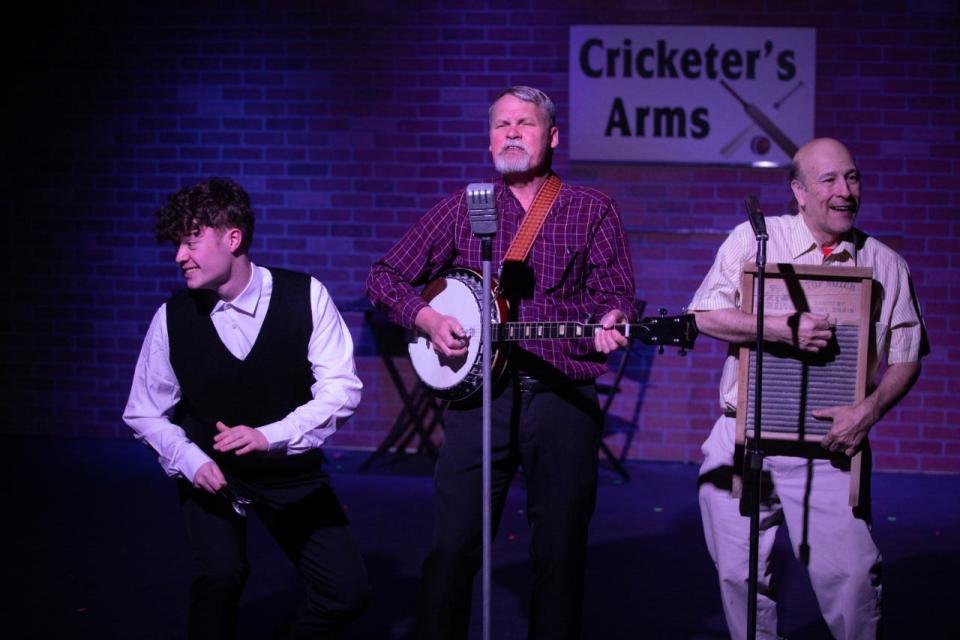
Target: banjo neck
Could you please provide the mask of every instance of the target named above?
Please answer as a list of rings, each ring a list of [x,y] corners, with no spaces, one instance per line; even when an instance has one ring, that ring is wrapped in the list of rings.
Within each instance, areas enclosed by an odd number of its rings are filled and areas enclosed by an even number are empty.
[[[602,324],[590,324],[574,322],[505,322],[494,325],[491,339],[497,342],[510,342],[535,339],[576,339],[593,337],[603,329]],[[631,337],[631,330],[636,328],[636,325],[626,324],[618,324],[613,327],[627,338]]]

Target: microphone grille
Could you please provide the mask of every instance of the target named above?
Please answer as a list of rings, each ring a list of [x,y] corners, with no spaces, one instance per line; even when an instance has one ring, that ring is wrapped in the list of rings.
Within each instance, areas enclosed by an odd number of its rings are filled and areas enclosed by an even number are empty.
[[[494,188],[492,183],[472,183],[467,186],[466,193],[467,203],[468,209],[483,208],[487,208],[493,206],[493,194]]]

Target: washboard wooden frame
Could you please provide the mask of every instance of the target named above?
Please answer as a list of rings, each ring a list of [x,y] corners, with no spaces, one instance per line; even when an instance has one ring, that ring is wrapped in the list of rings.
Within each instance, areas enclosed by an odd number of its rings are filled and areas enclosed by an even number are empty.
[[[818,445],[830,427],[830,421],[815,420],[810,412],[815,409],[861,401],[866,395],[871,332],[872,267],[833,267],[785,264],[768,264],[765,270],[765,309],[767,314],[791,314],[801,312],[828,314],[835,331],[833,343],[818,354],[809,354],[781,345],[772,345],[764,349],[762,415],[762,449],[766,455],[793,455],[802,457],[833,458],[845,463],[845,454],[827,452]],[[738,445],[744,446],[753,428],[755,349],[753,344],[739,347],[739,366],[736,436]],[[757,266],[748,262],[743,268],[741,285],[742,309],[756,311],[755,302]],[[850,505],[859,505],[863,454],[859,452],[850,459]]]

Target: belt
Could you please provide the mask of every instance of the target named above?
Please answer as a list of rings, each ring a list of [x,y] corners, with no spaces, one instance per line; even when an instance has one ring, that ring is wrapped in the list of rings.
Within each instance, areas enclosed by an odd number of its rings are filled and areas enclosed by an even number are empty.
[[[572,380],[568,378],[558,377],[543,378],[527,373],[520,373],[516,372],[512,375],[513,383],[520,392],[537,393],[547,391],[553,391],[562,392],[566,390],[573,390],[583,386],[589,386],[594,385],[594,380],[582,381]]]
[[[549,390],[551,386],[545,382],[534,376],[526,374],[515,374],[513,377],[515,387],[521,392],[536,393]]]

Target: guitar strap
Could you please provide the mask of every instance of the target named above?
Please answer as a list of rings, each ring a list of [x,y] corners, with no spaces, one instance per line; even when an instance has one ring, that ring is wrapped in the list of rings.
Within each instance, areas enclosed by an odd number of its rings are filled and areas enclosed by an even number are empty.
[[[516,234],[508,248],[504,257],[504,262],[514,261],[519,262],[524,262],[528,256],[533,244],[541,229],[547,215],[561,189],[561,181],[556,174],[551,173],[538,191],[529,210],[524,217]]]

